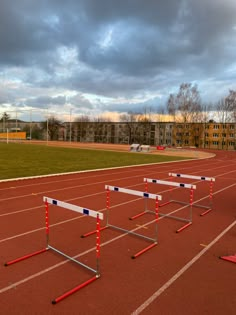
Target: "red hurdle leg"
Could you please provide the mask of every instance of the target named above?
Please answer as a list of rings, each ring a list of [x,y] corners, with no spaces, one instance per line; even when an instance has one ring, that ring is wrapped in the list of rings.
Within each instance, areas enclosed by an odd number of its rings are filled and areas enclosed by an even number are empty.
[[[98,279],[98,276],[94,276],[94,277],[79,285],[72,289],[60,296],[56,298],[52,301],[52,304],[55,304],[59,302],[69,296],[81,289],[83,288],[94,281]]]
[[[92,230],[94,231],[91,231],[82,235],[81,234],[81,238],[84,238],[97,233],[97,230]],[[100,228],[100,232],[101,231],[105,229],[109,227],[107,226]]]
[[[145,211],[143,212],[142,212],[129,218],[129,220],[133,220],[144,215],[145,213],[146,215],[146,211]]]
[[[40,250],[35,252],[21,257],[11,261],[5,263],[4,265],[7,266],[11,265],[18,262],[26,259],[39,254],[47,251],[49,249],[47,248]]]
[[[159,207],[162,207],[171,203],[171,201],[167,201],[167,202],[160,204]]]
[[[185,225],[176,231],[176,233],[178,233],[182,231],[186,228],[189,227],[192,223],[193,222],[189,222],[189,223]]]
[[[236,263],[236,253],[235,255],[227,256],[222,256],[220,257],[221,259],[235,263]]]
[[[203,216],[207,214],[211,211],[213,210],[211,209],[209,209],[204,212],[199,215],[202,216]]]
[[[138,257],[149,250],[157,245],[157,243],[156,242],[152,244],[140,251],[132,256],[132,259],[134,259]]]

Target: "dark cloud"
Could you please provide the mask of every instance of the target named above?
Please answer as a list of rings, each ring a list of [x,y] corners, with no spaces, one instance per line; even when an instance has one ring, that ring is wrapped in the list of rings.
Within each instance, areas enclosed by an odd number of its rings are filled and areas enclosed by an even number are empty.
[[[128,106],[134,106],[133,98],[145,96],[139,107],[146,103],[148,94],[150,103],[159,94],[166,98],[173,89],[177,89],[182,82],[193,82],[204,88],[209,86],[210,81],[215,88],[215,94],[219,96],[219,87],[222,94],[228,92],[228,88],[234,88],[236,64],[235,58],[236,40],[236,0],[230,0],[165,0],[122,0],[115,2],[108,0],[44,0],[38,1],[20,0],[2,0],[0,14],[0,73],[2,84],[0,92],[4,90],[3,82],[12,80],[13,84],[7,86],[11,102],[37,107],[47,104],[65,106],[64,97],[58,96],[69,90],[80,97],[81,108],[102,109],[96,101],[90,100],[81,93],[103,97],[127,99]],[[123,103],[111,102],[113,110],[123,110]],[[214,88],[210,88],[211,95],[203,91],[204,98],[213,98]],[[0,100],[4,104],[7,96],[2,92]],[[105,108],[107,102],[102,102]]]
[[[51,97],[47,96],[40,96],[38,97],[32,98],[26,99],[28,100],[24,103],[27,107],[28,106],[35,108],[41,108],[46,109],[50,106],[59,105],[63,106],[64,105],[66,101],[66,97],[64,96]]]

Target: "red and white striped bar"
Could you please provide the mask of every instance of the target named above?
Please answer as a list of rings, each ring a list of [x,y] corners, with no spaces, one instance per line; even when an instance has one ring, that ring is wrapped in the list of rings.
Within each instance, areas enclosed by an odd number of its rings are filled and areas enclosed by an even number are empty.
[[[215,178],[211,177],[199,176],[184,174],[174,173],[170,173],[167,175],[174,177],[186,178],[191,179],[206,181],[214,181],[215,183]]]
[[[162,200],[162,196],[160,195],[153,194],[146,192],[144,192],[133,190],[128,189],[114,186],[106,185],[105,184],[105,189],[111,191],[117,191],[124,193],[138,196],[142,197],[157,200],[155,199]]]
[[[99,212],[85,208],[75,205],[64,202],[54,199],[46,197],[43,197],[44,202],[48,202],[50,204],[58,206],[72,211],[80,213],[86,215],[96,218],[98,216],[100,220],[103,220],[103,214]]]
[[[155,179],[144,178],[144,182],[154,183],[159,184],[172,186],[191,189],[196,189],[196,185],[188,184],[184,183],[180,183],[168,181],[161,180]]]

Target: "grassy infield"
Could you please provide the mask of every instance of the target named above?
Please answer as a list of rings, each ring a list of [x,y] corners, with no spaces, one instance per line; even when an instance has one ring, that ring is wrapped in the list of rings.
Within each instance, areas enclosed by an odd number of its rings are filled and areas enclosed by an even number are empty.
[[[181,160],[181,157],[165,156],[160,156],[152,154],[145,154],[125,152],[118,152],[94,150],[89,150],[74,148],[70,148],[54,147],[30,144],[10,143],[0,143],[0,180],[5,179],[58,173],[95,169],[122,166],[155,163],[167,161]]]

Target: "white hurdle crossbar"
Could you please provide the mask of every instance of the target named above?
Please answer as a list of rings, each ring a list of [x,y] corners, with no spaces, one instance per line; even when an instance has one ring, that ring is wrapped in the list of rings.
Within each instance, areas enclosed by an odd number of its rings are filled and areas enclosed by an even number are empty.
[[[142,250],[132,256],[131,258],[134,259],[136,258],[150,249],[157,245],[157,228],[158,214],[159,200],[162,200],[162,196],[145,192],[138,191],[120,187],[115,186],[105,185],[106,195],[106,204],[107,216],[106,225],[100,229],[102,230],[107,228],[111,228],[127,233],[125,234],[130,234],[144,239],[151,242],[153,243]],[[155,237],[153,238],[144,235],[130,230],[128,230],[118,226],[110,224],[108,221],[109,214],[110,208],[110,193],[111,191],[129,194],[141,197],[145,199],[151,199],[155,200],[155,217],[156,215],[155,222]],[[95,233],[95,231],[91,231],[81,236],[86,237],[90,235]]]
[[[189,207],[189,218],[184,218],[176,216],[174,216],[170,214],[159,213],[159,215],[165,217],[174,219],[188,223],[176,231],[178,233],[182,231],[186,228],[192,224],[192,214],[193,194],[193,190],[196,189],[196,185],[189,184],[185,183],[178,183],[169,181],[161,180],[156,179],[144,178],[144,182],[146,183],[146,191],[148,191],[147,184],[148,183],[152,183],[164,185],[169,185],[167,186],[174,187],[185,188],[190,189],[190,199],[189,203],[184,202],[176,200],[170,200],[162,204],[160,204],[160,208],[172,202],[188,205]],[[134,219],[146,213],[154,212],[147,209],[142,213],[138,214],[138,215],[131,218],[132,219]]]
[[[100,220],[103,220],[103,214],[99,212],[61,201],[47,197],[42,197],[45,205],[46,237],[46,248],[42,249],[38,251],[21,257],[5,263],[5,266],[8,266],[20,261],[21,261],[39,254],[47,251],[52,250],[77,264],[96,274],[93,277],[81,284],[63,294],[52,301],[52,304],[55,304],[59,302],[70,295],[86,286],[94,281],[100,277],[99,263],[100,253]],[[96,269],[92,268],[89,266],[68,255],[54,247],[49,244],[49,204],[70,210],[84,215],[89,216],[96,218]]]
[[[174,173],[169,173],[169,176],[172,177],[184,178],[197,180],[203,182],[203,181],[210,182],[209,187],[209,205],[207,206],[195,203],[193,203],[193,207],[196,207],[206,209],[203,213],[200,214],[200,216],[203,216],[212,211],[213,207],[213,182],[215,182],[215,178],[213,177],[199,176],[186,174]]]

